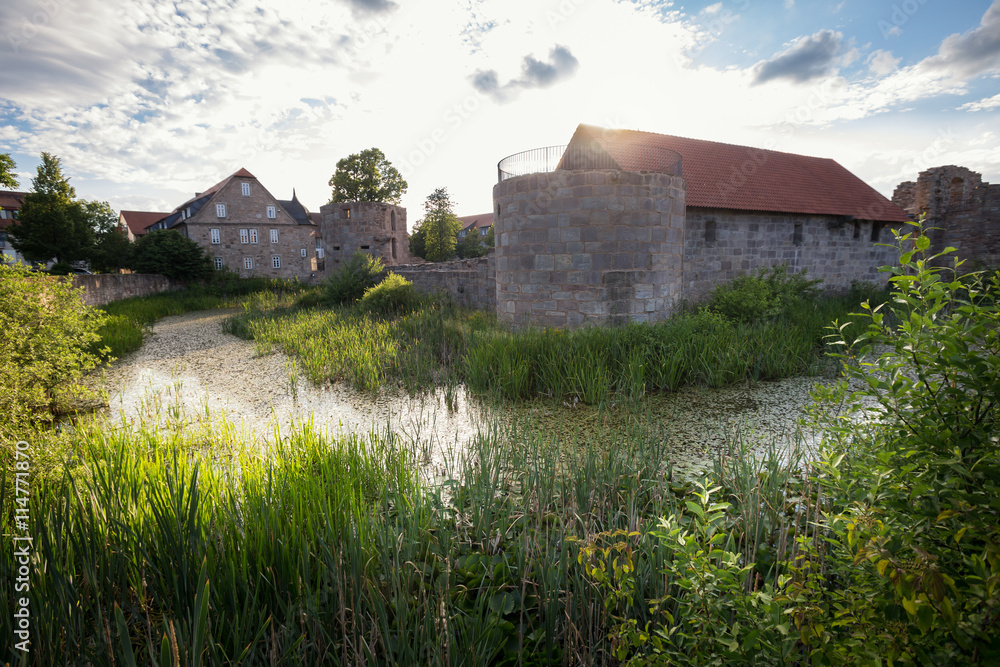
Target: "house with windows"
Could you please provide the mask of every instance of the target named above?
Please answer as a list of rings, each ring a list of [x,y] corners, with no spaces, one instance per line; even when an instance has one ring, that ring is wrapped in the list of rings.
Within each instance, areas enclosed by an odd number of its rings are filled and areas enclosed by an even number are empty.
[[[493,214],[491,213],[467,216],[459,216],[458,218],[462,225],[457,237],[461,241],[470,233],[477,233],[482,239],[486,236],[490,227],[493,223]]]
[[[129,240],[134,242],[140,237],[146,234],[149,229],[152,225],[171,214],[168,212],[157,212],[141,211],[121,210],[119,217],[119,227],[124,230]]]
[[[261,276],[309,281],[319,271],[316,239],[318,227],[309,212],[298,200],[294,192],[291,200],[278,200],[246,169],[242,168],[207,190],[199,193],[150,226],[147,231],[166,229],[177,230],[206,249],[217,270],[227,269],[238,272],[242,277]]]
[[[13,247],[7,234],[7,228],[17,219],[25,197],[29,193],[16,191],[6,191],[0,190],[0,248],[5,260],[13,262],[28,263]]]

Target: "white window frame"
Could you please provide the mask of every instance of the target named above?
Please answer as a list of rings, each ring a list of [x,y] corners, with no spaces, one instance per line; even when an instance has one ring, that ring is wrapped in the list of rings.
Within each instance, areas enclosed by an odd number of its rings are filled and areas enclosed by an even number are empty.
[[[267,214],[268,219],[275,219],[276,217],[276,207],[274,206],[267,206],[266,210]]]
[[[307,256],[307,252],[306,248],[301,248],[300,253],[302,258],[304,258]]]
[[[278,229],[270,229],[270,241],[272,244],[276,244],[279,242],[278,239]]]
[[[243,196],[251,196],[250,184],[249,182],[241,182],[241,191]]]
[[[222,257],[215,257],[214,260],[216,270],[221,270],[225,268],[224,261]]]
[[[272,256],[272,268],[276,269],[280,269],[281,265],[280,256],[274,255],[276,256]]]
[[[224,203],[216,204],[216,213],[218,218],[226,218],[226,206]]]
[[[244,269],[249,270],[253,270],[253,258],[251,257],[244,257],[244,261],[243,263]]]
[[[245,244],[249,243],[249,230],[244,228],[239,229],[240,239],[240,243]]]
[[[249,238],[251,244],[258,244],[258,230],[255,228],[249,228]]]
[[[220,228],[210,228],[211,244],[221,244],[221,232]]]

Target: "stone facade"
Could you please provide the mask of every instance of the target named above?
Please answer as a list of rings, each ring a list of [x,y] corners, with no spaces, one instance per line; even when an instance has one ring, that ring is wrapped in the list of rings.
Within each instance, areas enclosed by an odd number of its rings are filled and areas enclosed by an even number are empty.
[[[328,271],[335,271],[343,260],[350,258],[355,252],[360,251],[381,257],[387,267],[414,262],[414,258],[410,255],[405,208],[389,204],[373,202],[345,202],[341,203],[328,203],[320,208],[321,221],[320,232]]]
[[[559,170],[510,178],[494,185],[497,310],[501,321],[520,324],[529,323],[560,327],[628,321],[648,321],[666,316],[680,296],[684,242],[685,181],[679,176],[599,169],[591,170]]]
[[[85,304],[89,306],[100,306],[113,301],[134,297],[147,296],[175,288],[174,284],[167,278],[161,275],[141,274],[92,274],[90,275],[76,275],[71,278],[74,288],[84,288],[83,299]]]
[[[490,252],[487,256],[471,259],[464,259],[447,262],[404,265],[395,267],[393,271],[411,281],[421,291],[429,293],[440,291],[450,294],[457,304],[467,307],[493,311],[496,307],[497,284],[494,253]]]
[[[1000,266],[1000,184],[984,183],[980,174],[963,167],[948,165],[926,170],[920,173],[916,182],[908,181],[897,186],[892,201],[914,216],[926,215],[927,226],[931,227],[932,251],[939,252],[948,246],[956,248],[955,256],[989,266]],[[941,259],[946,263],[951,264],[951,257]]]
[[[176,229],[205,248],[217,268],[225,268],[238,272],[241,277],[260,276],[308,281],[316,279],[315,224],[301,224],[253,177],[240,177],[239,172],[222,184],[207,202],[203,202],[200,208],[188,215],[182,210],[183,220],[174,224],[169,228]]]
[[[717,283],[776,264],[787,264],[793,272],[807,271],[807,277],[823,279],[822,287],[834,291],[846,290],[854,280],[885,282],[886,276],[878,272],[878,267],[895,262],[897,252],[892,248],[876,246],[875,242],[892,243],[893,236],[887,225],[865,220],[850,220],[843,216],[806,215],[786,213],[763,213],[689,207],[687,211],[684,239],[683,291],[684,299],[695,301],[704,300]]]

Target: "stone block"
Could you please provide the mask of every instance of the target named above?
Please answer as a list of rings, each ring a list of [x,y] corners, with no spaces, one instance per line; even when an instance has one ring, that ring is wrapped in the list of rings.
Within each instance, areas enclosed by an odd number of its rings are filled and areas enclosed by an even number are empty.
[[[581,233],[579,228],[564,228],[558,230],[559,236],[558,240],[565,243],[574,242],[579,242],[581,239]]]
[[[605,197],[600,197],[595,196],[591,197],[585,197],[580,199],[581,208],[585,210],[596,210],[607,209],[607,201]]]
[[[607,304],[597,301],[592,301],[588,302],[580,302],[580,313],[588,315],[607,315],[608,311]]]
[[[587,270],[592,268],[592,255],[588,253],[579,253],[571,256],[571,267],[575,270],[580,271]]]
[[[566,253],[554,255],[554,269],[562,271],[572,268],[580,269],[585,267],[576,266],[573,255]]]

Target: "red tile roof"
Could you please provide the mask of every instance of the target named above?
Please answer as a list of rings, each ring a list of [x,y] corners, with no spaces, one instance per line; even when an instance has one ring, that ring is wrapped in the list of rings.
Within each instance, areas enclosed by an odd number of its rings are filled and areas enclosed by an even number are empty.
[[[493,223],[493,214],[491,213],[458,217],[462,224],[461,229],[468,229],[474,226],[478,229],[489,228]]]
[[[636,149],[649,146],[677,151],[682,157],[682,175],[687,184],[686,203],[688,207],[718,208],[740,210],[853,216],[859,219],[892,222],[901,222],[909,219],[904,211],[834,160],[737,145],[631,130],[611,130],[580,124],[569,145],[596,143],[626,171],[657,171],[669,165],[654,164],[658,160]]]
[[[7,210],[18,210],[22,207],[24,198],[28,193],[25,192],[0,190],[0,208]],[[0,218],[0,230],[4,229],[12,224],[13,220],[9,218]]]
[[[124,220],[132,234],[135,236],[140,236],[146,233],[147,229],[156,222],[169,215],[169,212],[129,211],[123,209],[120,213],[120,218]]]

